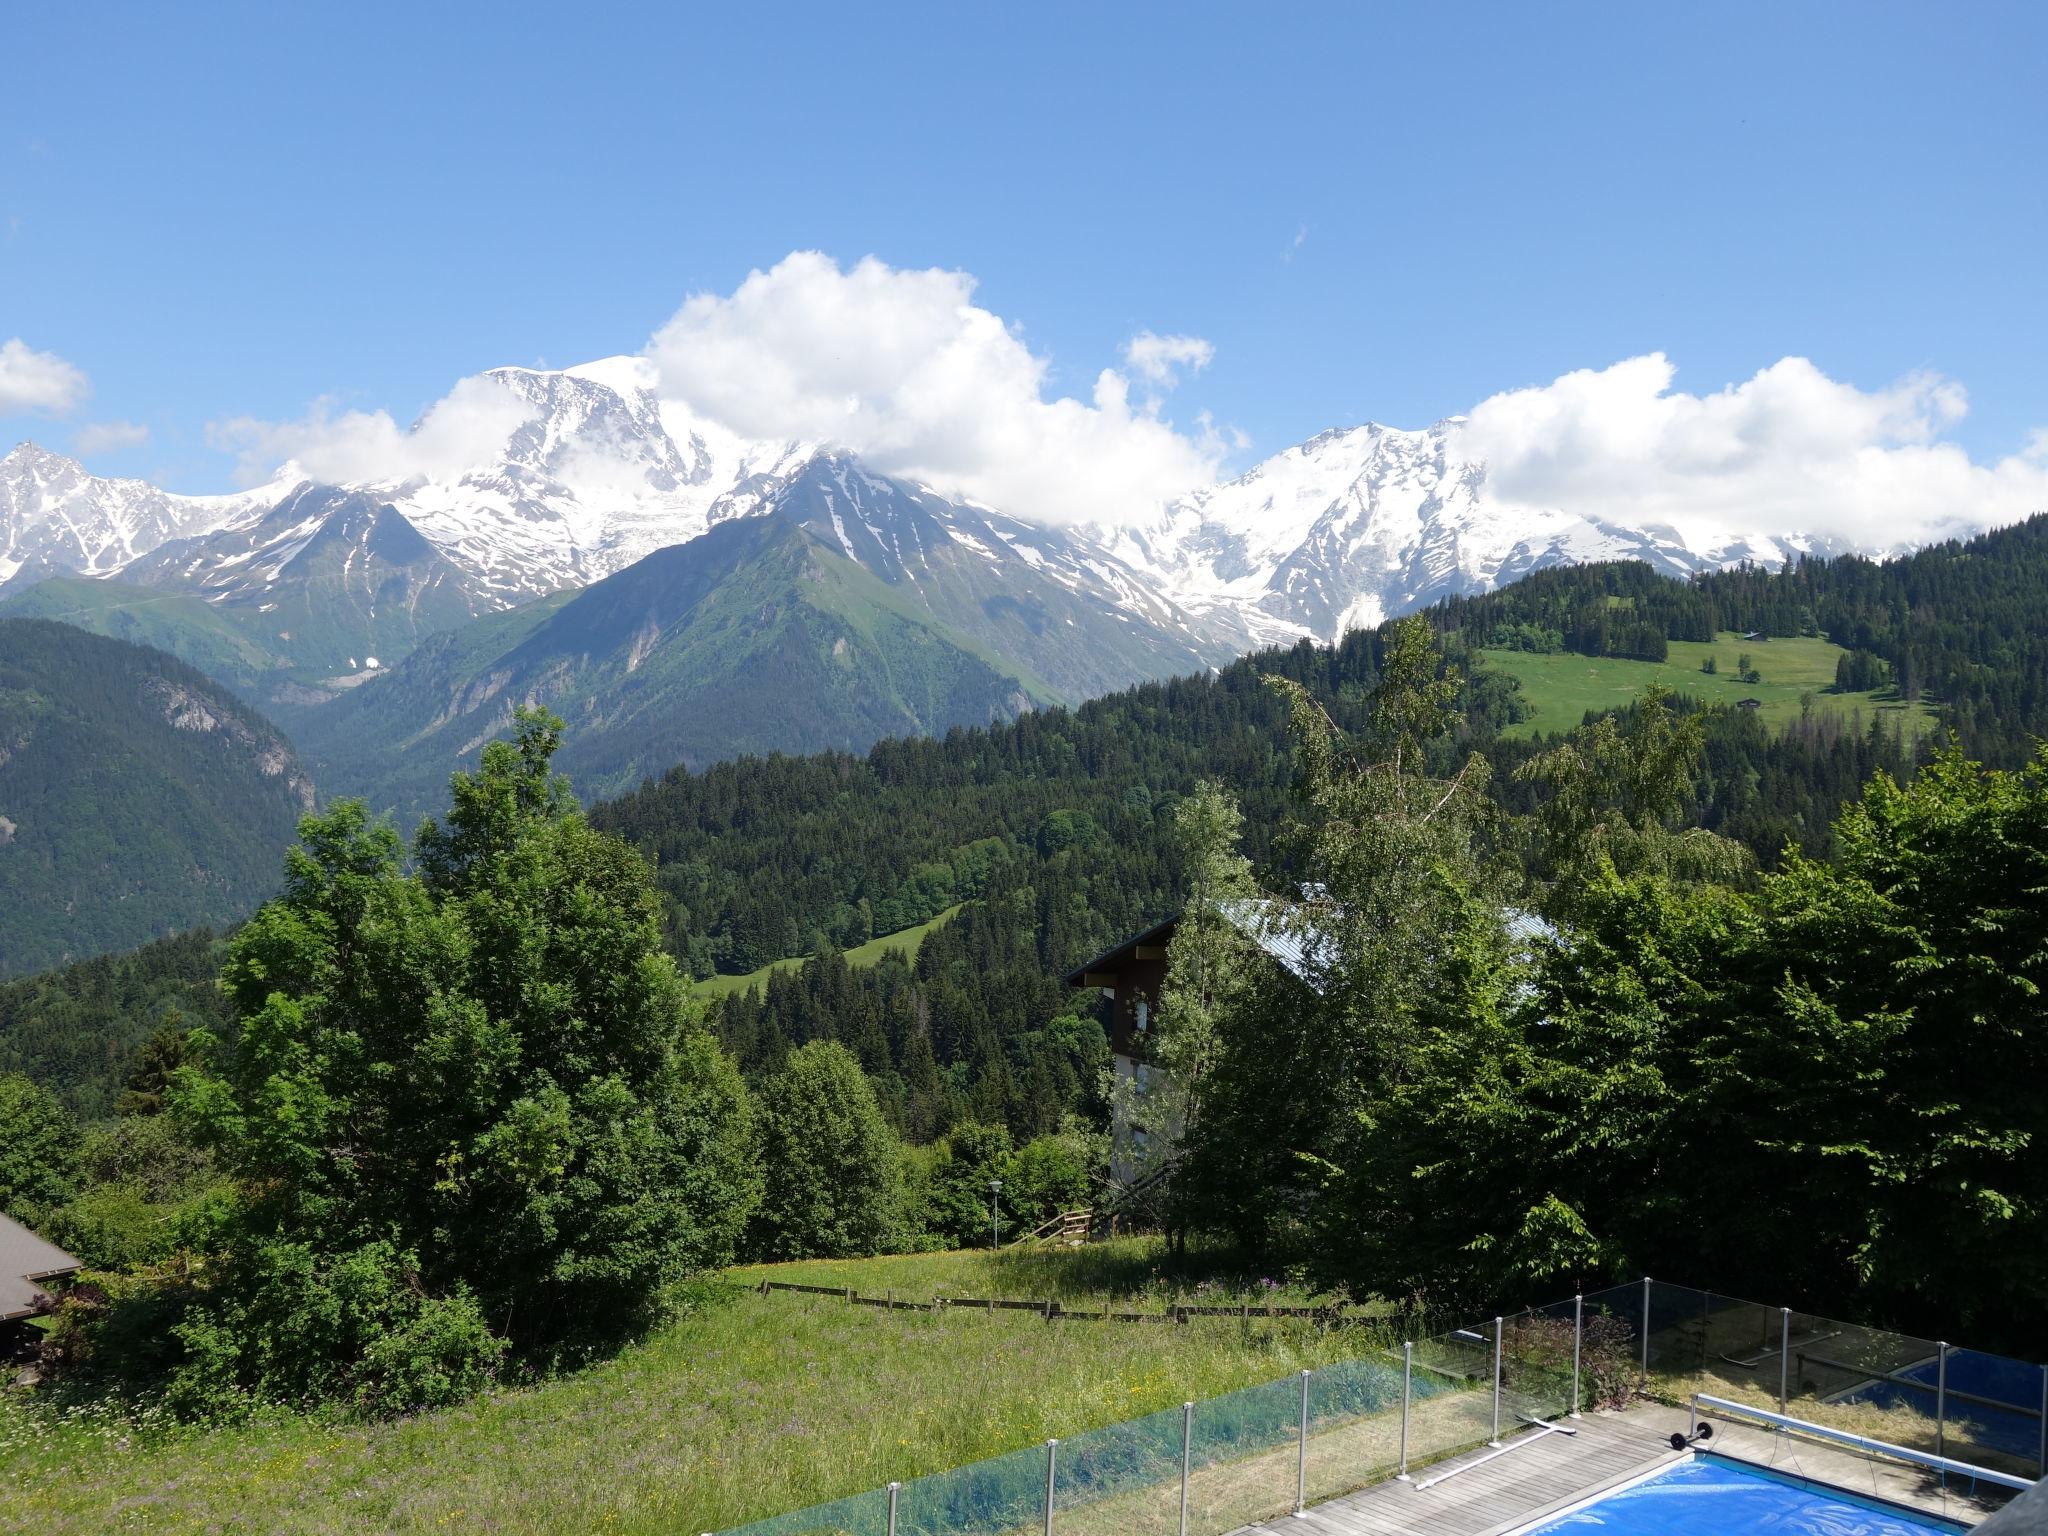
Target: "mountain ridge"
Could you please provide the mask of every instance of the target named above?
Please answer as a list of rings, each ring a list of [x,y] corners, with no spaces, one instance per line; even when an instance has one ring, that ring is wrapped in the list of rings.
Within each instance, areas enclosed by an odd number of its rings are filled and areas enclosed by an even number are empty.
[[[166,653],[48,621],[0,618],[0,913],[0,975],[126,947],[176,930],[237,919],[277,888],[280,849],[314,799],[313,786],[292,746],[276,726],[222,687]]]
[[[332,703],[293,716],[297,738],[330,784],[410,816],[437,802],[449,772],[472,765],[481,746],[507,728],[514,705],[545,705],[563,716],[570,729],[559,763],[587,794],[613,793],[674,767],[749,752],[864,749],[878,739],[1007,719],[1058,696],[1046,683],[1015,671],[973,637],[949,630],[801,526],[781,518],[732,520],[687,543],[666,547],[580,591],[563,592],[431,637],[403,662]]]
[[[1056,525],[1027,521],[868,466],[832,445],[749,439],[659,394],[652,362],[624,355],[562,369],[496,368],[459,384],[462,407],[487,425],[458,451],[436,447],[425,417],[412,428],[404,472],[337,483],[393,507],[456,568],[485,606],[507,607],[562,588],[586,586],[664,546],[694,539],[725,519],[769,513],[824,461],[897,486],[963,528],[995,518],[1063,546],[1071,561],[1101,566],[1106,601],[1185,629],[1195,647],[1225,652],[1307,636],[1326,639],[1448,596],[1483,591],[1543,565],[1636,557],[1673,576],[1802,553],[1851,552],[1797,529],[1681,531],[1649,520],[1636,527],[1563,508],[1513,507],[1493,497],[1485,463],[1464,454],[1456,415],[1415,431],[1371,423],[1330,429],[1263,459],[1240,475],[1113,523]],[[81,467],[40,451],[35,476],[0,468],[0,546],[21,570],[33,559],[104,577],[149,554],[146,544],[214,529],[310,476],[293,463],[265,490],[224,498],[168,498],[142,482],[90,482]],[[51,498],[142,509],[108,519],[120,528],[70,547],[46,534]]]

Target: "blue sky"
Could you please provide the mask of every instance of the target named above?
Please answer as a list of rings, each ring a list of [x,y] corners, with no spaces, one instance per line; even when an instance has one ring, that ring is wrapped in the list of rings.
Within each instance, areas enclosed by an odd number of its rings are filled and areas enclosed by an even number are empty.
[[[209,421],[298,419],[320,398],[409,420],[466,374],[504,363],[560,365],[642,348],[691,292],[723,295],[796,250],[972,273],[975,297],[1050,365],[1044,392],[1083,398],[1139,330],[1204,337],[1215,352],[1161,407],[1184,428],[1202,411],[1242,439],[1233,466],[1341,422],[1424,424],[1500,392],[1662,351],[1683,391],[1714,392],[1793,354],[1866,392],[1928,370],[1968,390],[1969,411],[1941,429],[1980,464],[2017,453],[2048,420],[2048,92],[2048,8],[2030,5],[1510,6],[387,6],[19,7],[6,24],[7,86],[0,94],[0,337],[67,361],[91,382],[64,410],[0,410],[0,436],[69,449],[97,423],[147,427],[148,440],[88,455],[92,467],[205,491],[231,484],[234,456],[208,443]]]

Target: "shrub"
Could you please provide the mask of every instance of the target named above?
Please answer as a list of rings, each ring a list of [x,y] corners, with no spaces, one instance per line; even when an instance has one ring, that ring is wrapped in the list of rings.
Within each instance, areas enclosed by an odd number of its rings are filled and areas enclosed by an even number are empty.
[[[223,1287],[200,1296],[171,1331],[182,1352],[166,1383],[166,1403],[179,1417],[231,1422],[265,1401],[301,1406],[334,1401],[375,1417],[445,1405],[471,1396],[492,1378],[506,1347],[488,1328],[474,1298],[465,1287],[437,1298],[422,1291],[416,1258],[381,1240],[330,1257],[306,1244],[279,1240],[257,1244],[239,1257]]]

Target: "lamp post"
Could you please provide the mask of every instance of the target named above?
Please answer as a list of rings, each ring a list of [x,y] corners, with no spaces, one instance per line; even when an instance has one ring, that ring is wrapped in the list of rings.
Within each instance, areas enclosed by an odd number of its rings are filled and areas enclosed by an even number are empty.
[[[1002,1182],[998,1179],[990,1179],[991,1197],[991,1249],[999,1248],[999,1195]]]

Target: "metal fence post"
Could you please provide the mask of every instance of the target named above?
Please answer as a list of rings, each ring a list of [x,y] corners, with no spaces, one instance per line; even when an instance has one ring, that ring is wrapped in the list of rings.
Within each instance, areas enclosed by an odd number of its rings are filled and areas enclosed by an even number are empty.
[[[1057,1438],[1049,1438],[1046,1443],[1046,1481],[1044,1511],[1044,1536],[1053,1536],[1054,1524],[1054,1512]]]
[[[892,1482],[887,1485],[888,1507],[887,1536],[897,1536],[898,1508],[900,1482]]]
[[[1187,1536],[1188,1524],[1192,1418],[1194,1403],[1183,1402],[1183,1441],[1179,1517],[1179,1536]]]
[[[2038,1460],[2040,1472],[2043,1478],[2048,1478],[2048,1364],[2041,1367],[2041,1398],[2040,1439],[2038,1451]]]
[[[1646,1275],[1643,1279],[1641,1338],[1641,1374],[1639,1390],[1647,1394],[1650,1318],[1651,1279]]]
[[[1306,1474],[1310,1397],[1310,1370],[1304,1368],[1300,1373],[1301,1386],[1297,1492],[1296,1515],[1304,1514],[1306,1507]]]
[[[1778,1411],[1782,1415],[1788,1412],[1790,1312],[1789,1307],[1781,1308],[1780,1382],[1778,1396]]]
[[[1406,1480],[1408,1476],[1407,1456],[1410,1405],[1412,1388],[1412,1360],[1413,1342],[1409,1341],[1403,1344],[1403,1392],[1398,1479]],[[2044,1401],[2048,1401],[2048,1367],[2043,1367]]]
[[[1570,1417],[1580,1418],[1581,1389],[1581,1361],[1583,1334],[1583,1294],[1577,1294],[1574,1299],[1574,1328]]]
[[[1937,1346],[1937,1395],[1936,1452],[1937,1456],[1945,1454],[1945,1424],[1947,1359],[1950,1346],[1944,1341],[1938,1341]]]
[[[1492,1434],[1489,1444],[1499,1446],[1501,1396],[1502,1390],[1503,1317],[1497,1316],[1495,1320],[1494,1341],[1492,1421]]]

